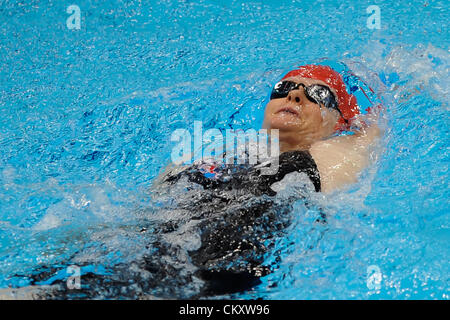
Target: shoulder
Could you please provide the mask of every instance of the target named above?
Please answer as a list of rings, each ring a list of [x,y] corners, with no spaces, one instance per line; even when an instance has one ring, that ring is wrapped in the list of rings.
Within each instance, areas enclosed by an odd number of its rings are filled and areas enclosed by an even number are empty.
[[[316,163],[321,179],[322,191],[327,192],[332,191],[344,185],[356,182],[358,174],[367,166],[368,160],[368,155],[359,145],[354,143],[354,139],[347,136],[337,137],[317,142],[312,145],[310,149],[311,155]]]

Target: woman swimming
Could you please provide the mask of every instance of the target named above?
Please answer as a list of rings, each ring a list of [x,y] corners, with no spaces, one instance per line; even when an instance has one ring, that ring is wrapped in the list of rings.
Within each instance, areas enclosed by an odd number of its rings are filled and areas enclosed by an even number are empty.
[[[370,145],[380,133],[377,125],[366,126],[350,135],[332,137],[337,130],[349,129],[354,123],[359,110],[355,97],[347,93],[346,87],[340,74],[327,66],[317,65],[305,65],[288,73],[273,89],[265,111],[263,128],[270,130],[278,129],[280,146],[277,174],[261,175],[262,163],[255,165],[213,165],[214,170],[202,163],[197,163],[180,171],[176,170],[166,172],[160,180],[164,184],[172,184],[181,179],[202,186],[201,196],[191,198],[186,206],[191,209],[190,219],[202,220],[198,226],[201,236],[201,247],[191,252],[190,257],[199,270],[200,277],[207,280],[209,293],[219,293],[237,291],[247,288],[258,282],[258,277],[269,273],[271,268],[267,266],[263,267],[263,256],[266,251],[263,242],[285,228],[289,223],[290,206],[301,197],[298,193],[280,202],[275,197],[284,179],[302,180],[312,192],[329,192],[356,181],[358,175],[368,163]],[[322,210],[317,221],[325,222],[326,217]],[[259,231],[255,226],[262,227]],[[250,231],[245,230],[247,225]]]
[[[141,226],[139,237],[149,237],[148,249],[132,263],[119,263],[102,275],[94,272],[88,272],[82,276],[83,288],[77,291],[66,291],[63,281],[43,282],[53,287],[50,291],[36,293],[33,298],[133,298],[166,297],[191,298],[237,292],[249,289],[260,282],[259,278],[271,272],[277,266],[265,263],[265,258],[276,237],[281,236],[291,221],[292,205],[299,199],[305,200],[305,205],[309,206],[308,193],[332,191],[356,181],[358,175],[368,163],[369,148],[379,134],[378,126],[374,125],[362,127],[352,135],[334,136],[337,131],[350,129],[356,121],[359,110],[354,96],[347,93],[345,84],[340,74],[329,67],[318,65],[306,65],[287,73],[273,89],[264,114],[263,128],[270,130],[278,129],[280,146],[277,173],[272,175],[261,175],[261,169],[268,163],[216,166],[205,175],[205,164],[199,162],[187,167],[167,169],[154,183],[153,190],[156,197],[169,194],[179,186],[181,191],[169,202],[163,205],[157,214],[161,219]],[[283,181],[300,182],[301,187],[291,194],[283,190]],[[321,210],[315,221],[320,224],[326,223],[326,214]],[[34,284],[42,283],[44,272],[36,272]]]
[[[265,110],[263,128],[270,130],[279,129],[281,159],[292,157],[297,158],[280,162],[283,169],[285,163],[293,165],[301,159],[308,163],[304,169],[295,168],[287,169],[289,171],[305,171],[314,184],[316,191],[329,192],[356,181],[358,174],[368,165],[369,147],[379,135],[378,125],[364,126],[359,128],[353,135],[333,136],[337,131],[346,130],[352,127],[359,110],[355,96],[347,93],[346,86],[340,74],[327,66],[317,65],[305,65],[288,73],[274,87]],[[203,183],[199,181],[203,185],[214,184],[214,180],[206,179]],[[199,174],[196,179],[203,179],[203,175]],[[282,170],[283,177],[286,172]]]

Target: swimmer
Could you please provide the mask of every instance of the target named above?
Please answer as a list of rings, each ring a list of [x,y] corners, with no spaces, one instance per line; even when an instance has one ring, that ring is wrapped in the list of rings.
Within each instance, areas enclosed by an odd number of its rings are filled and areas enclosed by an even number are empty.
[[[83,276],[82,280],[86,288],[77,292],[65,290],[63,283],[44,282],[51,290],[44,291],[40,286],[29,287],[26,293],[34,299],[95,298],[197,298],[245,291],[260,283],[260,278],[272,272],[276,266],[264,264],[272,240],[283,232],[290,223],[293,203],[300,198],[299,193],[287,198],[277,199],[280,193],[278,185],[286,179],[306,179],[303,195],[307,199],[307,192],[331,192],[357,181],[358,175],[368,165],[370,148],[381,132],[375,123],[368,126],[368,119],[357,122],[359,111],[356,98],[348,93],[344,82],[340,74],[327,66],[315,65],[305,65],[288,73],[274,87],[264,113],[263,129],[279,129],[280,152],[278,173],[271,175],[261,175],[261,163],[254,165],[227,165],[214,168],[213,175],[205,175],[204,164],[195,163],[189,166],[169,168],[153,183],[154,194],[166,195],[180,183],[184,192],[176,195],[174,207],[161,208],[157,215],[164,216],[159,224],[142,225],[139,237],[147,236],[142,230],[153,230],[152,237],[159,237],[158,241],[149,244],[149,250],[130,264],[120,263],[109,270],[110,277],[91,273]],[[359,128],[351,135],[335,135],[341,130],[349,130]],[[321,212],[316,221],[320,224],[326,223],[326,214]],[[35,277],[42,280],[44,272],[37,271]],[[15,296],[20,295],[20,289],[15,289]]]
[[[369,156],[369,147],[379,135],[380,130],[376,124],[361,128],[352,135],[332,136],[337,130],[348,129],[359,113],[356,97],[347,93],[346,87],[340,74],[327,66],[315,65],[305,65],[286,74],[273,90],[265,111],[263,128],[279,130],[280,152],[295,151],[305,151],[305,157],[310,157],[317,167],[317,173],[320,178],[321,192],[330,192],[349,184],[356,182],[358,176],[368,164]]]
[[[279,129],[280,153],[280,172],[274,177],[255,179],[263,183],[273,183],[281,179],[288,173],[295,171],[307,173],[314,185],[316,190],[328,193],[357,181],[357,177],[368,164],[370,147],[381,133],[375,122],[369,126],[365,125],[358,127],[354,125],[358,120],[359,110],[355,96],[348,94],[345,83],[339,73],[327,66],[319,65],[305,65],[286,74],[274,87],[264,113],[263,129],[267,129],[269,133],[274,129]],[[221,184],[198,173],[189,178],[205,186]],[[167,170],[158,181],[170,181],[175,173],[181,170],[172,168]],[[339,131],[352,129],[357,128],[352,135],[334,135]],[[375,113],[366,117],[366,122],[375,119]]]
[[[358,176],[369,163],[370,147],[381,133],[375,122],[368,126],[369,120],[376,120],[374,113],[363,120],[358,119],[359,110],[355,96],[349,94],[340,74],[328,66],[316,65],[305,65],[286,74],[274,87],[264,113],[263,128],[269,130],[279,129],[280,152],[277,173],[273,175],[261,175],[261,163],[246,166],[238,165],[214,166],[213,176],[210,169],[206,175],[203,163],[166,171],[158,181],[162,184],[172,184],[183,178],[191,183],[202,186],[201,196],[189,198],[189,218],[201,220],[198,225],[202,246],[197,250],[190,252],[190,257],[199,270],[197,275],[207,283],[206,293],[214,294],[246,290],[259,282],[259,278],[271,272],[272,267],[263,265],[263,257],[267,250],[262,242],[275,236],[276,232],[283,230],[290,222],[289,213],[292,205],[299,197],[293,197],[280,203],[276,199],[279,184],[286,179],[300,179],[306,175],[311,191],[329,193],[357,181]],[[336,136],[336,132],[352,129],[354,134]],[[326,215],[322,210],[317,222],[326,223]],[[255,226],[262,227],[258,231]]]

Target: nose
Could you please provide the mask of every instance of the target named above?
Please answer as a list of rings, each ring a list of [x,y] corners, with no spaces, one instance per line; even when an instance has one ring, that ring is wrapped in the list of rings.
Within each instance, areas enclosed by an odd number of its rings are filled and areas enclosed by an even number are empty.
[[[305,98],[302,87],[299,88],[294,90],[291,90],[286,98],[289,102],[294,102],[292,103],[300,104]]]

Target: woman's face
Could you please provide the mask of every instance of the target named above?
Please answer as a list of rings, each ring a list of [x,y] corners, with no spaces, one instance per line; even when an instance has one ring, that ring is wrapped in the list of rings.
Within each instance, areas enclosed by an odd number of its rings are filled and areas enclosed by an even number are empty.
[[[295,144],[309,146],[316,141],[320,140],[333,134],[335,126],[340,116],[337,110],[327,108],[311,101],[305,96],[304,88],[300,86],[299,88],[291,91],[286,97],[270,100],[266,107],[264,116],[263,129],[278,129],[281,143]],[[314,84],[319,84],[327,86],[336,95],[335,91],[320,80],[298,77],[290,77],[283,80],[304,84],[306,86]]]

